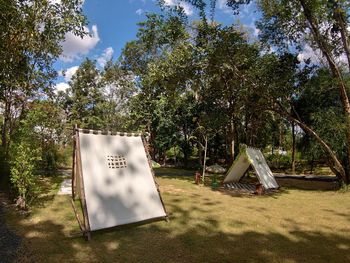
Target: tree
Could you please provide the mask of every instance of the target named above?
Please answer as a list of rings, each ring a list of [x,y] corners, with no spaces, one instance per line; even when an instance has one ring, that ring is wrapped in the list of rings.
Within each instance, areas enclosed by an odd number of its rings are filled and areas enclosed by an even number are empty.
[[[349,70],[344,70],[343,65],[340,61],[341,56],[345,57],[347,66],[350,70],[350,60],[349,37],[348,27],[349,25],[349,2],[344,0],[338,1],[295,0],[291,1],[277,0],[272,1],[266,0],[256,1],[259,8],[263,15],[262,19],[258,22],[258,26],[261,31],[260,35],[263,42],[270,44],[278,48],[277,53],[280,55],[287,52],[299,51],[308,46],[319,52],[323,57],[328,65],[330,72],[337,84],[338,93],[341,100],[346,127],[344,131],[346,135],[346,161],[342,162],[332,148],[317,132],[288,110],[289,109],[278,100],[278,96],[274,96],[275,107],[273,107],[276,112],[295,124],[299,125],[307,133],[318,141],[330,158],[332,162],[331,168],[343,182],[350,183],[350,175],[349,171],[350,157],[350,105],[348,95],[348,88],[345,80]],[[241,5],[249,4],[251,0],[227,0],[227,5],[232,7],[234,13],[237,14]],[[205,1],[187,1],[198,7],[201,15],[206,6]],[[290,102],[295,98],[295,94],[291,94],[291,92],[296,85],[289,84],[287,86],[293,88],[286,94],[290,94]],[[282,88],[288,82],[288,78],[286,83],[280,83],[280,90],[286,90]],[[210,0],[211,6],[215,6],[216,0]],[[260,81],[256,81],[254,86],[258,85]],[[274,89],[278,94],[278,88]],[[291,104],[289,108],[293,109]],[[205,18],[205,14],[201,17]]]
[[[85,33],[83,27],[86,21],[81,9],[82,1],[78,0],[71,1],[65,0],[58,2],[49,1],[13,0],[1,0],[0,35],[0,104],[3,114],[3,121],[1,135],[1,149],[7,161],[12,135],[16,129],[18,120],[27,103],[29,98],[38,97],[42,96],[37,92],[49,92],[52,80],[56,73],[53,68],[53,64],[62,52],[61,44],[67,32],[71,32],[82,37]]]
[[[12,163],[10,180],[16,192],[17,196],[16,205],[23,209],[27,209],[36,198],[38,195],[38,188],[35,182],[35,177],[33,173],[36,162],[41,159],[40,158],[38,153],[35,149],[34,152],[26,143],[21,143],[17,145]]]
[[[129,109],[129,104],[130,100],[135,94],[137,90],[135,78],[135,75],[131,72],[122,68],[119,62],[115,62],[109,61],[106,65],[101,73],[101,81],[103,97],[103,101],[101,106],[103,110],[103,116],[104,128],[110,130],[118,130],[120,131],[126,128],[129,128],[130,122],[128,119]]]
[[[346,145],[346,128],[344,116],[342,108],[342,104],[334,79],[326,68],[322,68],[317,70],[313,76],[305,83],[305,88],[295,103],[296,110],[305,123],[311,127],[330,145],[331,145],[341,162],[345,164],[347,162]],[[306,142],[310,142],[311,153],[317,153],[313,155],[315,156],[321,152],[324,152],[321,147],[313,146],[314,141],[312,138],[308,139],[306,137]]]
[[[121,57],[121,64],[123,68],[128,71],[132,71],[135,76],[137,85],[139,89],[138,94],[131,99],[130,103],[131,117],[134,121],[134,126],[144,129],[150,133],[151,154],[154,159],[157,151],[166,152],[165,145],[169,145],[175,134],[169,135],[169,138],[162,138],[158,133],[162,133],[163,128],[167,130],[172,125],[164,123],[163,120],[169,120],[176,108],[178,99],[181,94],[187,87],[186,79],[189,71],[188,64],[190,60],[191,48],[191,44],[187,42],[188,36],[182,18],[171,14],[164,15],[147,14],[147,20],[139,24],[140,27],[137,35],[138,39],[126,44]],[[167,112],[160,112],[163,108]],[[165,125],[157,127],[161,123]],[[171,140],[166,142],[164,140]]]
[[[346,137],[346,145],[347,159],[345,163],[337,160],[335,153],[328,146],[317,139],[323,146],[326,151],[331,157],[334,163],[334,169],[346,184],[350,182],[349,170],[346,166],[350,165],[350,104],[347,92],[348,88],[345,81],[344,71],[341,64],[337,61],[343,54],[347,59],[348,67],[350,70],[350,61],[349,36],[347,31],[349,20],[348,14],[350,5],[348,1],[326,1],[328,2],[319,1],[293,0],[295,1],[258,1],[259,5],[263,13],[263,18],[259,25],[264,39],[275,45],[287,47],[288,40],[295,44],[299,48],[308,45],[319,51],[325,59],[332,75],[337,84],[338,92],[342,103],[343,111],[346,127],[345,131]]]
[[[36,100],[28,104],[28,107],[23,112],[18,127],[13,135],[13,143],[18,144],[24,143],[29,147],[37,152],[40,156],[41,162],[39,167],[46,170],[52,171],[56,169],[58,165],[59,159],[58,148],[59,150],[59,143],[64,141],[65,137],[64,130],[64,124],[65,117],[60,107],[50,100]],[[16,156],[12,154],[11,158],[16,158]]]
[[[100,71],[96,67],[96,62],[86,58],[79,67],[69,83],[70,87],[67,91],[69,95],[67,104],[69,111],[68,119],[71,125],[76,124],[80,127],[84,128],[99,129],[103,128],[103,123],[102,112],[103,114],[102,104],[103,100],[102,87],[100,79]]]

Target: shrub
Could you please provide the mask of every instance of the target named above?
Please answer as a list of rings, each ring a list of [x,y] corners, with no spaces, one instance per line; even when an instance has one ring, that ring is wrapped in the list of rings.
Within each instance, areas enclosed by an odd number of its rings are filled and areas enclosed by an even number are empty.
[[[159,168],[162,166],[160,164],[153,160],[152,161],[152,168]]]
[[[283,168],[287,168],[291,166],[291,155],[289,154],[285,155],[275,154],[271,154],[266,157],[266,158],[268,165],[272,168],[276,168],[280,169]]]
[[[38,151],[31,149],[27,144],[21,143],[15,147],[13,153],[13,161],[11,161],[10,180],[15,191],[17,196],[16,201],[16,205],[23,209],[27,209],[37,197],[39,192],[39,189],[35,182],[35,178],[33,173],[36,162],[40,160],[40,156]]]
[[[70,145],[66,147],[60,147],[58,151],[57,160],[58,165],[61,167],[71,167],[72,165],[72,157],[73,147]]]
[[[178,146],[174,146],[176,147],[172,147],[166,151],[167,158],[170,159],[180,159],[184,157],[184,155],[181,148]]]

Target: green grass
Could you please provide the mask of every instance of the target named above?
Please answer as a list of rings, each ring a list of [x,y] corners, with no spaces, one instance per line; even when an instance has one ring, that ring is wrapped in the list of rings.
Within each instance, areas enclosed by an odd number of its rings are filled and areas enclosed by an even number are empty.
[[[124,226],[92,233],[92,240],[88,243],[80,237],[70,237],[79,229],[67,196],[53,195],[57,188],[48,192],[52,198],[48,198],[35,208],[30,216],[23,217],[14,212],[8,213],[7,221],[11,228],[25,238],[20,250],[18,261],[23,262],[350,262],[350,193],[319,190],[297,190],[291,183],[278,194],[265,196],[257,196],[234,194],[229,192],[213,191],[208,187],[198,186],[193,183],[192,171],[159,169],[156,173],[162,175],[157,178],[165,205],[171,222],[160,221],[142,225]]]

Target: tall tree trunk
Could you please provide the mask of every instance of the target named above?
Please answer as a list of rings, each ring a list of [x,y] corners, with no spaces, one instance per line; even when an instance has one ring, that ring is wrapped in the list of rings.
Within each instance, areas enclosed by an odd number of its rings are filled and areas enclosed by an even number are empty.
[[[227,142],[229,150],[229,163],[232,163],[234,159],[234,151],[235,131],[235,127],[234,122],[232,119],[229,125],[229,134]]]
[[[152,159],[152,160],[156,160],[156,150],[154,144],[155,146],[155,136],[156,138],[155,132],[151,131],[150,133],[149,144],[149,149],[150,155]]]
[[[1,145],[3,149],[3,150],[5,154],[7,143],[7,129],[8,121],[6,116],[6,112],[5,111],[4,116],[2,128],[1,135],[2,145]]]
[[[295,174],[295,152],[296,148],[295,135],[295,126],[293,122],[292,124],[292,155],[291,166],[292,174]]]
[[[305,0],[299,0],[303,9],[304,14],[308,22],[315,41],[318,45],[322,53],[326,59],[328,63],[333,76],[337,81],[338,88],[340,95],[343,107],[345,117],[346,131],[347,158],[347,163],[350,163],[350,104],[346,89],[345,83],[340,72],[339,68],[336,64],[331,51],[328,44],[325,39],[321,34],[318,27],[315,19],[313,16],[311,11],[307,5]],[[345,183],[349,183],[349,176],[346,172],[342,166],[341,173]],[[348,49],[347,45],[344,47]],[[347,43],[345,41],[345,46]]]
[[[3,124],[1,137],[2,141],[2,146],[4,153],[5,159],[7,159],[8,155],[9,138],[8,137],[10,127],[11,117],[11,98],[9,101],[8,98],[5,102],[5,105],[3,117]]]
[[[350,52],[349,43],[348,39],[349,37],[347,33],[347,28],[346,15],[346,11],[341,9],[336,1],[333,3],[336,5],[333,11],[334,11],[334,16],[338,24],[339,29],[345,54],[347,58],[348,65],[349,71],[350,73]]]
[[[197,143],[198,153],[198,163],[201,167],[202,164],[203,148],[201,144],[199,143]]]
[[[231,148],[232,162],[234,160],[235,148],[234,149],[235,145],[235,141],[233,140],[232,140],[231,144]]]
[[[278,149],[278,153],[279,155],[282,148],[283,135],[282,120],[280,120],[279,125],[279,134]]]
[[[202,181],[204,185],[205,179],[205,175],[206,165],[207,151],[208,137],[206,136],[204,136],[205,143],[204,152],[203,168],[202,175]]]
[[[189,148],[188,136],[188,132],[187,125],[186,123],[183,127],[184,141],[185,143],[183,149],[182,148],[184,155],[184,167],[187,167],[188,165],[188,161],[190,153],[189,150],[190,146]]]

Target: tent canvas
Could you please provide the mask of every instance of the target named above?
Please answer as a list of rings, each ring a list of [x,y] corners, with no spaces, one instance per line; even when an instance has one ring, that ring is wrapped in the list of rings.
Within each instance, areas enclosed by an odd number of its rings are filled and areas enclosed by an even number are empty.
[[[254,169],[258,179],[265,189],[280,188],[276,181],[262,153],[259,149],[245,146],[246,147],[242,147],[240,153],[237,158],[234,162],[229,170],[223,183],[237,183],[244,175],[251,165]]]
[[[156,183],[148,154],[142,136],[138,134],[117,133],[113,134],[109,132],[104,134],[98,131],[76,129],[75,142],[75,149],[73,159],[73,177],[72,197],[78,196],[81,201],[84,220],[84,225],[81,227],[84,232],[88,232],[101,229],[158,218],[166,218],[166,212]]]

